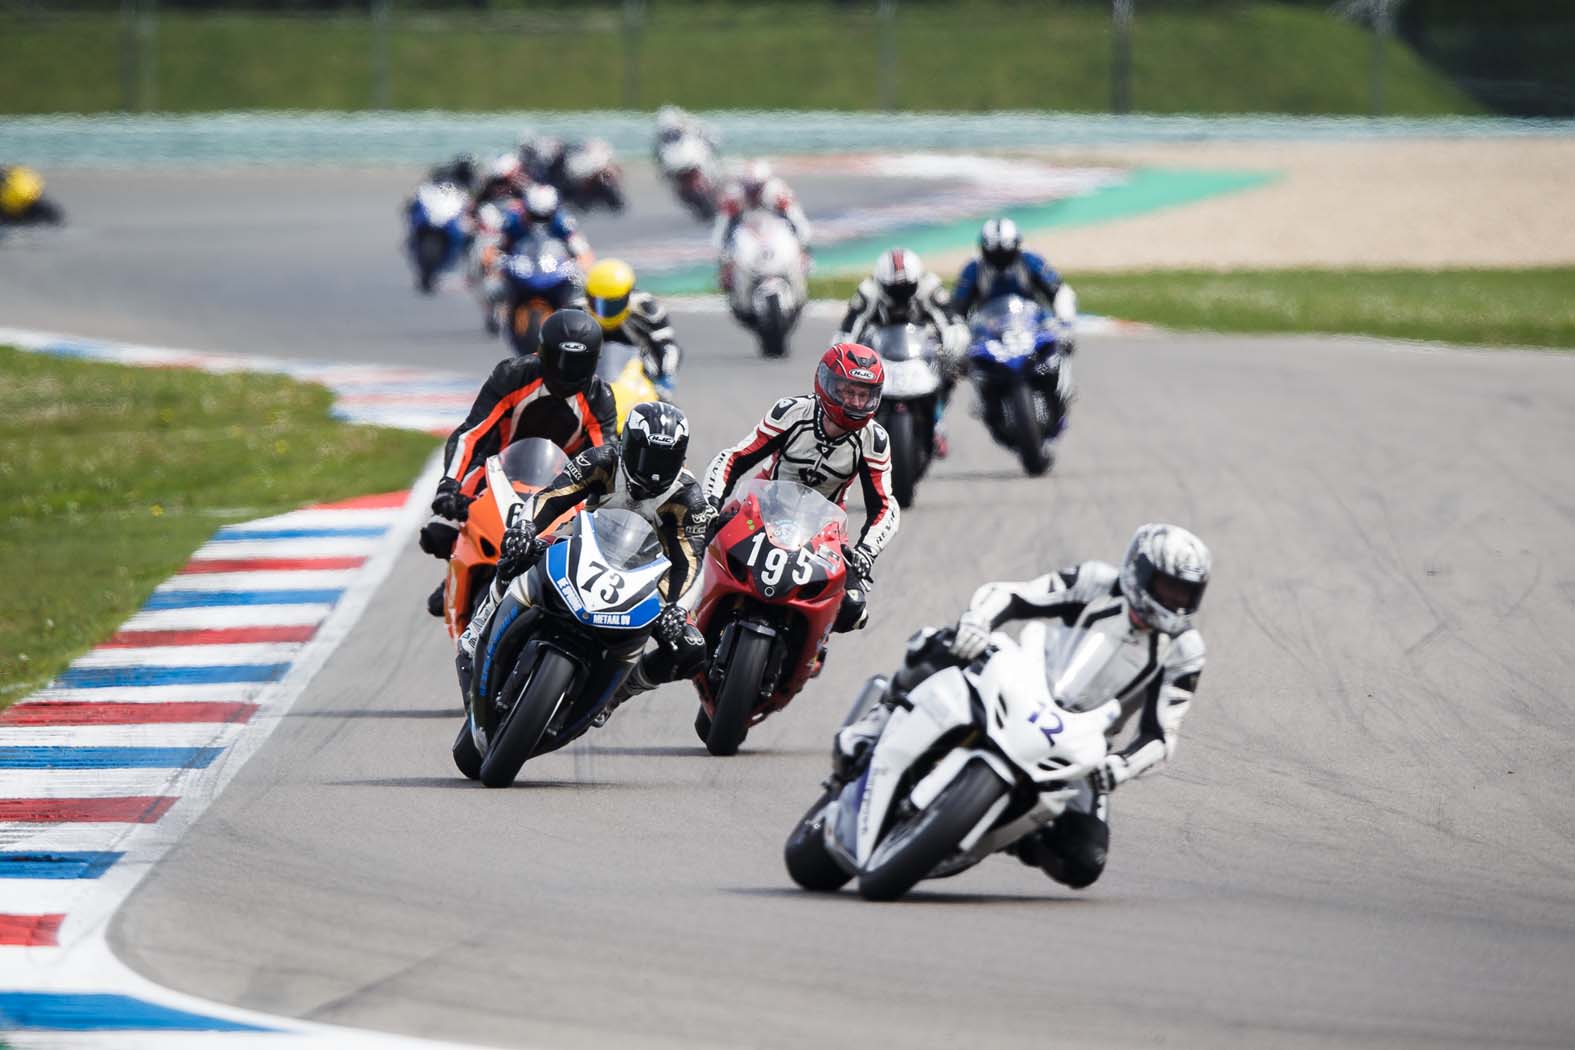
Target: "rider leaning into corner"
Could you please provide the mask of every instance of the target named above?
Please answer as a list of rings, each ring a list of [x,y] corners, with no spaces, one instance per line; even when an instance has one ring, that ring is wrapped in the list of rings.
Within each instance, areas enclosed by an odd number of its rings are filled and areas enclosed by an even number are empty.
[[[874,562],[899,529],[900,511],[889,486],[890,446],[886,432],[874,419],[885,375],[878,355],[866,346],[840,342],[826,351],[817,368],[813,394],[784,398],[775,403],[744,441],[720,452],[705,474],[705,495],[720,509],[736,483],[764,464],[758,477],[799,482],[842,507],[852,483],[860,483],[867,518],[856,544],[843,549],[849,579],[834,630],[842,632],[863,628],[867,620],[867,599]]]
[[[1137,673],[1120,687],[1121,716],[1107,733],[1113,742],[1136,719],[1136,731],[1125,745],[1111,752],[1058,819],[1011,847],[1023,863],[1042,868],[1051,878],[1076,889],[1093,884],[1104,870],[1109,842],[1109,796],[1119,785],[1153,770],[1174,754],[1180,724],[1195,694],[1205,660],[1205,645],[1193,622],[1211,572],[1211,553],[1195,535],[1175,525],[1147,524],[1136,529],[1120,567],[1093,560],[1025,582],[996,582],[980,587],[950,636],[928,628],[911,637],[903,667],[896,672],[886,695],[865,717],[840,731],[834,743],[834,773],[844,783],[859,775],[894,708],[905,705],[908,691],[945,666],[968,664],[986,653],[993,632],[1008,622],[1029,619],[1054,620],[1072,632],[1104,632]],[[1046,644],[1061,644],[1065,635],[1047,632]]]
[[[431,506],[434,515],[419,532],[420,549],[446,561],[451,555],[462,523],[485,481],[484,462],[512,442],[536,436],[553,442],[571,456],[589,447],[603,446],[617,436],[615,397],[609,386],[596,375],[602,342],[601,327],[582,310],[559,310],[542,323],[540,351],[535,355],[507,358],[498,364],[481,389],[467,417],[448,437],[444,453],[445,468]],[[428,612],[442,617],[443,584],[428,599]]]
[[[694,475],[685,468],[689,434],[688,423],[679,408],[662,402],[645,402],[632,408],[619,443],[589,448],[568,462],[558,477],[534,497],[529,514],[510,526],[503,539],[497,578],[487,609],[478,611],[473,632],[467,631],[471,652],[485,629],[483,622],[509,582],[532,566],[547,546],[536,537],[556,519],[584,500],[586,510],[621,509],[636,513],[652,525],[672,568],[659,587],[667,604],[652,628],[656,646],[637,660],[595,722],[599,727],[623,701],[665,682],[693,676],[705,662],[705,640],[679,602],[698,577],[715,512]],[[461,665],[462,685],[468,670]]]
[[[591,268],[586,278],[585,295],[589,311],[601,325],[606,341],[635,347],[641,354],[647,376],[665,393],[671,393],[682,355],[666,310],[654,296],[637,288],[634,270],[622,260],[604,259]]]
[[[1038,302],[1068,329],[1062,340],[1062,349],[1070,354],[1075,348],[1070,328],[1076,321],[1076,297],[1072,289],[1041,254],[1023,250],[1021,233],[1012,219],[989,219],[982,227],[979,239],[980,257],[968,262],[960,273],[952,294],[952,306],[957,315],[966,318],[983,303],[1007,295],[1018,295]]]
[[[664,105],[658,111],[656,117],[656,134],[653,147],[653,158],[659,162],[662,147],[692,137],[700,139],[713,153],[718,145],[717,137],[709,127],[679,107],[672,105]]]
[[[872,329],[893,325],[910,324],[930,329],[940,343],[942,390],[934,433],[935,455],[945,459],[949,446],[942,426],[944,409],[954,387],[969,340],[968,327],[955,318],[951,298],[939,276],[925,269],[917,253],[898,247],[882,254],[871,275],[862,280],[850,299],[835,341],[863,342]]]
[[[774,175],[768,162],[757,159],[746,164],[740,177],[725,186],[719,198],[719,209],[713,234],[713,247],[722,254],[720,279],[724,290],[731,289],[732,265],[728,254],[734,232],[748,212],[758,210],[771,211],[787,221],[807,257],[813,231],[809,220],[790,187],[782,180]]]

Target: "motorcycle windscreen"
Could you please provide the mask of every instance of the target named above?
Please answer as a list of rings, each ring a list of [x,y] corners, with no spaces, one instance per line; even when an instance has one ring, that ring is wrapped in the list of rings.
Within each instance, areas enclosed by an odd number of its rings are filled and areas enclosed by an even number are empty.
[[[907,361],[933,356],[934,350],[927,339],[925,331],[917,325],[887,325],[876,330],[870,340],[870,346],[886,361]]]
[[[753,478],[739,484],[734,491],[734,497],[743,506],[752,495],[758,503],[764,528],[771,543],[775,546],[791,550],[803,547],[834,524],[844,535],[846,531],[846,513],[818,492],[794,481]]]
[[[1047,632],[1045,645],[1046,677],[1053,695],[1061,706],[1073,711],[1089,711],[1114,698],[1138,678],[1147,665],[1148,644],[1128,644],[1124,621],[1111,618],[1087,628],[1065,628],[1058,625]]]
[[[969,324],[975,338],[999,338],[1003,333],[1016,329],[1035,331],[1043,321],[1043,310],[1031,300],[1015,295],[1005,295],[990,300],[982,304],[972,315]]]
[[[554,443],[545,439],[532,437],[512,443],[500,454],[500,464],[506,476],[517,487],[524,486],[534,491],[547,487],[562,471],[567,462],[568,458],[561,448]]]
[[[618,509],[604,509],[592,515],[593,534],[604,563],[611,569],[626,570],[645,567],[664,556],[656,532],[644,518],[630,511]]]

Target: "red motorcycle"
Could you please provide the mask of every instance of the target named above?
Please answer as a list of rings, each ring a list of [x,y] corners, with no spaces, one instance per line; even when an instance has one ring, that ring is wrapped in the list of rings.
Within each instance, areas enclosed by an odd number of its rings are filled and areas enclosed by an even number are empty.
[[[816,492],[795,482],[754,479],[741,483],[722,512],[723,526],[708,547],[694,619],[712,655],[708,669],[693,679],[702,702],[694,726],[712,755],[734,755],[752,726],[785,706],[820,669],[827,641],[843,599],[846,571],[841,551],[846,541],[846,512]]]

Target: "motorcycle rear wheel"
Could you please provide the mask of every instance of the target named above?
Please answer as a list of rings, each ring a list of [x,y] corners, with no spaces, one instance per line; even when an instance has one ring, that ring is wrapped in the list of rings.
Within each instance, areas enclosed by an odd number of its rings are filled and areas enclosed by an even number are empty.
[[[762,355],[767,358],[780,358],[786,356],[788,349],[786,323],[779,300],[774,296],[769,299],[764,315],[758,320],[758,330]]]
[[[853,878],[831,856],[824,844],[824,813],[833,795],[829,789],[805,814],[794,828],[784,847],[784,859],[790,877],[802,888],[814,892],[835,892]]]
[[[542,652],[538,664],[496,733],[480,767],[480,779],[485,786],[494,788],[511,786],[525,762],[536,750],[548,726],[564,700],[575,673],[575,666],[562,654],[548,648]]]
[[[990,767],[979,761],[970,762],[929,806],[906,824],[892,827],[881,847],[896,841],[887,851],[884,861],[860,875],[858,892],[869,901],[891,901],[900,898],[950,855],[1008,787]]]
[[[746,631],[740,631],[735,641],[727,666],[723,669],[706,743],[707,751],[716,756],[735,755],[748,733],[750,716],[758,702],[772,642],[770,638]]]

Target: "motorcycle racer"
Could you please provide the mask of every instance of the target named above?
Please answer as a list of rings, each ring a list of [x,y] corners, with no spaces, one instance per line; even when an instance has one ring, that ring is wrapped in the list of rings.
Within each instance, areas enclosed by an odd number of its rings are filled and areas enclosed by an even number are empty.
[[[758,159],[748,163],[739,179],[728,184],[720,195],[719,210],[713,236],[714,247],[725,252],[735,230],[747,212],[759,209],[774,212],[789,223],[803,248],[807,251],[812,237],[812,226],[790,187],[774,175],[768,162]]]
[[[1068,329],[1076,320],[1076,297],[1071,288],[1041,254],[1023,251],[1021,232],[1010,218],[997,218],[984,223],[979,237],[980,257],[968,262],[960,273],[952,294],[952,306],[958,315],[965,318],[982,303],[1001,296],[1015,294],[1038,302]],[[1069,333],[1062,343],[1067,352],[1071,352],[1072,345]]]
[[[861,485],[867,517],[857,542],[844,552],[850,579],[835,630],[848,631],[863,627],[867,619],[866,603],[874,561],[898,531],[900,511],[890,489],[890,445],[886,432],[874,419],[885,375],[878,355],[866,346],[839,342],[824,352],[817,369],[813,394],[779,399],[742,442],[721,452],[710,464],[704,479],[705,494],[719,509],[736,483],[764,463],[760,477],[798,481],[842,507],[855,479]]]
[[[630,697],[697,672],[705,658],[705,640],[678,603],[698,577],[715,512],[694,475],[685,468],[689,436],[688,422],[678,407],[662,402],[645,402],[632,408],[620,441],[591,447],[569,461],[560,475],[533,498],[530,510],[505,532],[494,595],[532,565],[546,547],[535,539],[542,530],[584,500],[587,510],[624,509],[640,515],[653,526],[672,568],[659,587],[667,603],[652,632],[658,646],[640,657],[622,681],[595,724],[603,724],[615,708]],[[477,638],[485,629],[484,625],[475,629]]]
[[[444,452],[445,469],[431,505],[434,517],[419,531],[420,549],[443,560],[449,559],[482,474],[477,468],[511,442],[529,437],[546,438],[571,455],[611,441],[617,434],[615,402],[612,390],[595,374],[602,343],[601,327],[583,311],[565,308],[543,321],[539,354],[501,360],[482,387],[466,419],[449,435]],[[442,616],[442,585],[428,600],[428,611]]]
[[[584,235],[578,231],[577,222],[561,205],[558,191],[549,184],[533,184],[526,189],[521,200],[505,209],[501,232],[500,248],[503,254],[512,254],[519,242],[531,236],[539,236],[562,241],[582,267],[588,266],[593,258],[591,247]]]
[[[949,450],[942,419],[969,341],[968,327],[955,319],[950,298],[940,277],[925,269],[917,253],[897,247],[882,254],[870,276],[861,281],[850,299],[835,341],[860,342],[871,329],[891,325],[911,324],[929,328],[940,342],[942,387],[934,433],[936,455],[943,459]]]
[[[718,145],[717,138],[710,128],[679,107],[672,105],[664,105],[658,111],[656,117],[656,133],[653,149],[653,159],[658,160],[663,146],[691,137],[699,138],[708,149],[714,152]]]
[[[622,260],[606,259],[592,267],[586,278],[585,293],[590,312],[600,323],[606,341],[632,346],[640,350],[647,375],[662,391],[671,392],[682,355],[665,309],[654,296],[637,288],[634,270]]]
[[[868,714],[839,732],[834,743],[834,774],[845,782],[857,775],[895,707],[905,703],[906,692],[942,667],[970,663],[988,652],[992,632],[1011,620],[1052,619],[1071,632],[1104,632],[1137,674],[1121,669],[1119,691],[1122,715],[1106,734],[1114,740],[1136,719],[1136,730],[1125,746],[1111,752],[1057,821],[1019,841],[1012,849],[1023,863],[1042,868],[1051,878],[1077,889],[1097,881],[1105,865],[1109,841],[1109,795],[1119,786],[1160,766],[1175,752],[1180,724],[1195,694],[1206,658],[1202,636],[1192,623],[1211,574],[1211,554],[1201,540],[1180,526],[1150,523],[1135,530],[1120,567],[1092,560],[1029,581],[989,583],[978,589],[950,634],[927,629],[916,634],[886,696]],[[1046,648],[1057,639],[1047,632]]]
[[[474,192],[472,207],[473,213],[484,204],[499,204],[521,198],[529,181],[520,164],[518,157],[512,154],[503,154],[489,164]]]

